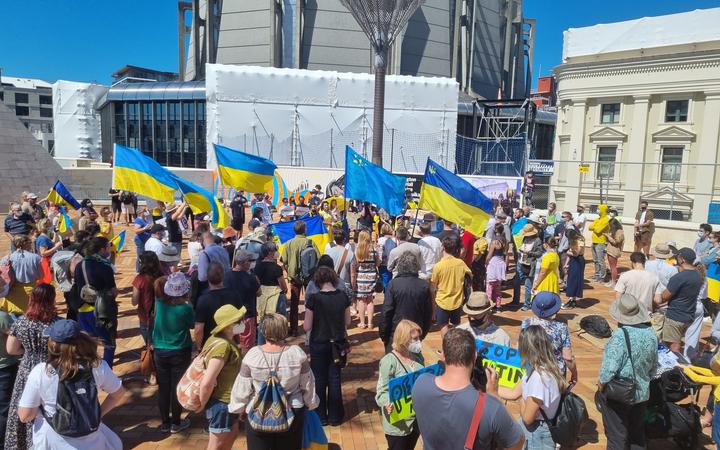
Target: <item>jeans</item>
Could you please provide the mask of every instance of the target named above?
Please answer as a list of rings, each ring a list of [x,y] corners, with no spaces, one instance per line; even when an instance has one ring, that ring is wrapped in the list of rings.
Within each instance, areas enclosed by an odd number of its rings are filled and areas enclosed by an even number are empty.
[[[96,317],[95,319],[94,311],[88,311],[86,312],[78,312],[78,322],[82,330],[88,333],[90,336],[99,338],[104,347],[103,358],[111,369],[113,366],[113,361],[116,347],[115,340],[116,323],[114,329],[110,330],[106,328],[97,326]]]
[[[176,389],[179,381],[191,362],[191,348],[171,350],[161,349],[155,349],[154,354],[154,360],[156,368],[158,391],[158,405],[160,412],[161,419],[163,424],[171,424],[171,411],[172,413],[172,424],[179,425],[181,421],[181,414],[183,410],[177,399]]]
[[[254,430],[250,425],[245,426],[247,442],[247,448],[255,450],[301,450],[302,446],[304,421],[304,408],[293,408],[294,418],[289,430],[281,433],[263,432]]]
[[[520,300],[521,285],[525,287],[524,300],[524,306],[530,307],[531,303],[531,295],[533,279],[523,268],[516,266],[516,273],[513,282],[513,295],[512,304],[519,304]]]
[[[139,259],[140,255],[144,252],[144,244],[140,243],[139,245],[137,241],[135,241],[136,247],[136,266],[135,264],[136,269],[136,273],[139,273],[140,263],[139,264]]]
[[[604,394],[597,392],[595,396],[596,405],[601,413],[607,441],[607,450],[645,449],[646,445],[645,428],[644,423],[646,404],[645,402],[632,405],[627,405],[612,401],[606,399]]]
[[[18,369],[18,364],[14,364],[14,365],[0,369],[0,448],[4,448],[5,434],[8,417],[8,412],[12,394]]]
[[[684,355],[689,361],[696,357],[699,349],[699,341],[703,323],[704,311],[704,307],[701,301],[697,301],[695,313],[693,321],[685,332],[684,341],[685,339]]]
[[[606,259],[606,249],[607,245],[603,243],[595,244],[594,242],[592,245],[592,255],[595,267],[595,271],[594,280],[597,282],[602,281],[606,278],[607,271],[605,257]]]
[[[549,428],[546,422],[542,420],[537,421],[530,425],[526,425],[520,417],[519,422],[525,436],[525,440],[524,449],[535,450],[555,450],[555,443],[552,438]]]
[[[382,264],[379,268],[379,273],[381,278],[383,282],[384,289],[387,289],[387,287],[389,283],[392,279],[393,277],[392,272],[388,271],[387,266],[383,265]]]
[[[410,434],[406,436],[397,436],[385,435],[388,445],[388,450],[414,450],[420,434],[419,429],[416,422]]]
[[[300,294],[303,287],[301,283],[291,280],[290,283],[290,289],[291,293],[290,300],[290,312],[289,316],[290,330],[291,334],[297,334],[298,329],[299,315],[299,310]]]
[[[323,423],[340,424],[344,417],[344,409],[341,386],[341,370],[340,366],[334,363],[332,357],[331,343],[316,343],[310,342],[311,367],[315,380],[315,389],[319,399],[319,406],[317,410],[317,414]]]

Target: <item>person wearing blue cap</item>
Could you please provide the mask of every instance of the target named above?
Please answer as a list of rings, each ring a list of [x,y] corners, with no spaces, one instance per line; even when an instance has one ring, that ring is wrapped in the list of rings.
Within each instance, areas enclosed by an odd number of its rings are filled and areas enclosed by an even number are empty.
[[[34,422],[32,440],[34,448],[71,449],[93,449],[122,450],[122,442],[116,434],[100,421],[102,416],[120,404],[125,394],[121,381],[113,372],[106,362],[97,356],[97,341],[82,331],[80,325],[76,321],[63,319],[55,322],[43,332],[48,344],[48,361],[37,364],[31,371],[18,405],[18,417],[24,423]],[[61,420],[52,420],[59,408],[58,390],[61,383],[82,383],[85,390],[71,390],[75,408],[65,406],[71,418],[72,430],[96,430],[79,437],[71,437],[63,434],[63,425],[70,426]],[[96,390],[103,390],[107,395],[102,403],[92,409],[92,402],[98,402]],[[85,405],[81,415],[74,410],[80,404]],[[88,382],[83,382],[83,377],[92,374]],[[96,389],[90,389],[94,385]]]
[[[555,320],[556,315],[561,308],[562,303],[560,297],[556,293],[545,291],[541,291],[536,294],[532,301],[532,310],[536,317],[525,318],[521,324],[521,331],[532,325],[538,325],[542,327],[548,335],[551,341],[555,358],[558,365],[564,377],[569,369],[570,372],[570,382],[573,383],[577,382],[578,376],[577,368],[573,354],[568,327],[566,323]]]

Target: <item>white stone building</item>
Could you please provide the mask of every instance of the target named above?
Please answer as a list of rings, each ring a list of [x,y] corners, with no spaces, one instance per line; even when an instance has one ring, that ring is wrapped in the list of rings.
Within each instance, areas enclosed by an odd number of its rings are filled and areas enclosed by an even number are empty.
[[[720,200],[718,161],[720,128],[720,8],[716,8],[567,30],[564,35],[563,63],[554,69],[558,84],[558,121],[554,146],[555,172],[549,194],[562,208],[573,211],[578,202],[594,205],[599,204],[602,173],[603,195],[609,204],[617,206],[625,217],[633,217],[641,199],[646,199],[659,218],[669,218],[670,207],[675,211],[672,218],[698,222],[707,221],[709,203]],[[583,162],[590,163],[590,173],[580,173],[578,165]]]

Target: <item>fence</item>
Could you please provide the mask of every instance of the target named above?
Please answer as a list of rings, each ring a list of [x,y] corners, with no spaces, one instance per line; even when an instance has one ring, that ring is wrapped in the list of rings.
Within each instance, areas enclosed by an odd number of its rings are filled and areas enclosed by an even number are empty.
[[[586,203],[593,213],[599,203],[605,203],[616,207],[621,215],[629,216],[634,215],[641,200],[647,201],[656,219],[720,223],[720,214],[715,213],[716,208],[720,209],[720,176],[720,165],[712,163],[655,162],[575,161],[555,160],[554,165],[554,177],[537,177],[533,201],[535,206],[545,208],[550,197],[569,208],[576,203]]]

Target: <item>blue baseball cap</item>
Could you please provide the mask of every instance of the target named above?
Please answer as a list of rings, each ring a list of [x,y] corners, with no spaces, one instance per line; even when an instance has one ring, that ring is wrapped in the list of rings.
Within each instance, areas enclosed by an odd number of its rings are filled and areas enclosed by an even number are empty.
[[[63,343],[70,339],[71,339],[78,335],[81,331],[80,325],[76,321],[63,319],[55,322],[43,331],[43,336],[50,338],[54,341],[59,343]]]
[[[559,311],[561,307],[561,299],[557,294],[546,291],[541,291],[536,294],[532,301],[532,310],[537,317],[544,319],[551,317]]]

